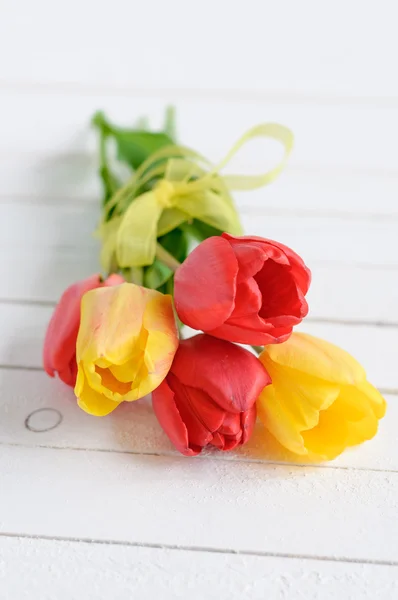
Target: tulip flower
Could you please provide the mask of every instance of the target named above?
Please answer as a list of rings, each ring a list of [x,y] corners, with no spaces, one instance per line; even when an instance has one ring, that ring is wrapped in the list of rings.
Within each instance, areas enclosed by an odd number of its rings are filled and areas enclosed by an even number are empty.
[[[256,408],[255,403],[260,393],[270,382],[270,378],[264,367],[255,356],[243,348],[222,340],[203,334],[199,334],[189,339],[181,341],[169,373],[164,381],[152,394],[154,410],[160,424],[176,448],[184,455],[191,456],[199,454],[205,446],[212,445],[222,450],[227,451],[245,443],[251,435],[256,418]]]
[[[183,323],[219,338],[244,344],[261,345],[283,342],[290,336],[293,326],[299,323],[308,312],[308,306],[305,298],[310,282],[310,272],[300,257],[290,249],[280,243],[258,237],[234,237],[225,233],[220,237],[210,237],[194,249],[175,274],[175,304],[178,315]]]
[[[98,273],[68,287],[63,294],[51,318],[45,337],[43,353],[43,362],[45,371],[53,378],[57,372],[60,379],[65,383],[73,387],[76,381],[77,370],[76,359],[76,342],[80,321],[80,311],[81,299],[86,292],[100,287],[117,285],[124,282],[123,277],[113,274],[103,281]]]
[[[372,438],[377,432],[379,419],[385,415],[386,403],[380,393],[367,381],[365,371],[357,361],[345,351],[321,339],[302,333],[293,333],[288,341],[280,345],[266,347],[259,358],[272,378],[272,384],[263,390],[257,404],[258,413],[265,426],[280,443],[293,453],[317,460],[330,460],[340,454],[345,448],[359,444]]]
[[[178,346],[178,334],[172,304],[172,298],[159,292],[128,283],[113,287],[105,287],[88,292],[83,297],[81,307],[81,322],[76,345],[76,355],[78,370],[75,392],[80,407],[88,413],[98,416],[109,414],[123,401],[134,401],[150,393],[163,381],[169,370]]]

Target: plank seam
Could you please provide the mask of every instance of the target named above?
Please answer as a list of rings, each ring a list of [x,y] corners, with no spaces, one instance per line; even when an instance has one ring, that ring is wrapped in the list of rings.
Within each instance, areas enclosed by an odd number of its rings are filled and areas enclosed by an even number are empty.
[[[10,364],[0,363],[0,370],[16,370],[27,371],[44,372],[44,368],[42,366],[32,365],[24,365]],[[398,389],[393,388],[377,387],[381,394],[388,395],[398,395]]]
[[[343,466],[328,464],[297,463],[280,461],[272,461],[264,459],[254,459],[242,457],[228,457],[220,454],[218,459],[209,454],[199,454],[194,460],[209,460],[243,464],[257,464],[278,467],[297,467],[301,469],[305,468],[326,469],[352,471],[398,474],[398,470],[390,469]],[[85,452],[126,455],[138,456],[161,457],[168,457],[183,460],[187,460],[172,450],[168,451],[155,452],[127,450],[107,448],[93,448],[62,446],[39,444],[25,444],[21,443],[0,441],[0,447],[12,447],[29,449],[36,448],[47,450],[56,450],[78,452]]]
[[[303,554],[267,552],[265,551],[239,550],[231,548],[219,548],[203,546],[195,546],[172,544],[151,543],[94,538],[40,535],[32,534],[24,534],[9,532],[0,532],[0,538],[21,539],[52,541],[64,543],[77,543],[128,547],[153,549],[199,553],[198,552],[217,554],[249,556],[269,558],[282,558],[292,560],[310,560],[326,562],[357,564],[394,567],[398,567],[398,561],[392,560],[385,560],[358,558]]]
[[[289,105],[293,104],[348,107],[357,106],[364,106],[372,108],[398,108],[398,96],[379,96],[336,94],[329,93],[274,90],[241,89],[237,88],[180,88],[131,87],[127,85],[92,83],[85,83],[69,81],[34,81],[1,79],[0,86],[4,91],[23,93],[29,90],[35,93],[55,94],[88,95],[115,96],[149,97],[167,100],[174,96],[178,96],[182,99],[199,100],[216,100],[233,104],[245,101],[249,103],[285,104]]]
[[[345,221],[368,222],[385,222],[398,221],[398,213],[390,213],[380,212],[372,213],[368,212],[362,213],[340,210],[300,208],[301,209],[287,208],[277,208],[265,206],[261,206],[245,201],[244,204],[235,202],[240,213],[250,216],[254,214],[258,216],[267,217],[285,217],[301,219],[312,218],[328,218]],[[84,205],[90,208],[99,208],[99,199],[89,196],[43,196],[27,195],[11,192],[6,194],[0,193],[0,204],[8,204],[12,200],[17,200],[19,205],[40,206],[46,206],[55,207],[59,202],[80,207]]]
[[[357,319],[353,320],[347,319],[341,319],[330,317],[306,317],[305,322],[310,323],[334,324],[337,325],[361,327],[389,328],[393,329],[398,328],[398,322],[390,321]],[[9,305],[30,306],[55,307],[59,303],[55,300],[16,298],[0,298],[0,304]]]

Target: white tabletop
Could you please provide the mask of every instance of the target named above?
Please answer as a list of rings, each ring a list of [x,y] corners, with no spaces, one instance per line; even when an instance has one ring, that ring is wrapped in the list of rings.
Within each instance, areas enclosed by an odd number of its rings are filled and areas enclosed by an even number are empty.
[[[181,0],[142,3],[136,8],[122,0],[106,3],[72,0],[63,4],[42,0],[23,4],[6,0],[0,8],[0,245],[0,598],[7,600],[79,600],[224,599],[389,600],[398,597],[398,152],[398,99],[396,18],[393,2],[351,2],[276,2],[248,0],[240,7],[203,0],[194,12]],[[284,457],[243,451],[228,455],[212,453],[193,459],[178,456],[158,425],[147,400],[121,407],[109,417],[96,419],[77,409],[72,390],[46,376],[41,367],[41,349],[45,328],[57,300],[67,285],[98,270],[97,243],[91,236],[98,220],[100,191],[96,170],[96,139],[88,124],[93,111],[102,109],[117,122],[128,124],[144,114],[160,127],[166,103],[176,104],[179,139],[216,161],[248,127],[262,121],[278,121],[293,128],[297,144],[287,170],[276,183],[257,192],[235,195],[246,232],[279,240],[299,252],[313,271],[309,316],[300,329],[342,345],[364,364],[370,380],[384,392],[389,407],[377,438],[327,464],[309,467],[278,462]],[[280,149],[270,143],[247,148],[232,166],[235,172],[258,172],[271,166]]]

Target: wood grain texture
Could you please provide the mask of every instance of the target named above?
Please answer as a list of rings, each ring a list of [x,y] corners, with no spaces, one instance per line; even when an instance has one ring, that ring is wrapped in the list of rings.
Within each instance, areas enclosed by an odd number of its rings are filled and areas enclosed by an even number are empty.
[[[270,99],[232,102],[207,98],[183,98],[178,91],[159,98],[149,95],[134,94],[133,98],[121,92],[109,95],[78,92],[69,95],[55,88],[49,94],[31,90],[24,95],[5,87],[2,91],[2,112],[0,122],[3,132],[0,149],[3,155],[36,153],[37,167],[51,181],[62,181],[62,168],[65,154],[83,155],[79,171],[80,179],[73,179],[78,187],[87,176],[92,177],[93,156],[97,149],[96,136],[89,124],[95,110],[101,109],[118,124],[133,125],[140,116],[147,116],[152,127],[159,128],[163,126],[165,107],[167,103],[175,105],[178,119],[178,135],[181,142],[188,145],[218,163],[244,132],[258,123],[274,121],[285,124],[295,132],[295,147],[288,164],[295,168],[333,168],[345,172],[396,173],[395,140],[398,135],[398,106],[386,109],[369,106],[330,104],[320,105],[309,102],[283,103]],[[265,140],[256,140],[246,145],[228,167],[229,171],[263,172],[271,167],[283,153],[278,143]],[[18,128],[7,118],[8,114],[18,114]],[[24,110],[29,103],[29,111]]]
[[[301,253],[313,271],[310,318],[301,328],[342,345],[362,361],[374,383],[393,392],[398,390],[396,362],[398,282],[397,192],[398,82],[394,74],[397,51],[396,6],[392,0],[377,3],[337,0],[328,6],[315,0],[291,1],[251,0],[236,6],[204,0],[189,17],[182,0],[136,4],[118,0],[109,5],[71,0],[68,4],[39,0],[30,6],[4,0],[0,10],[0,78],[0,209],[0,491],[0,596],[6,600],[39,600],[160,598],[221,599],[390,600],[398,594],[398,453],[398,395],[387,394],[389,409],[376,438],[325,466],[300,467],[258,427],[248,447],[228,455],[209,452],[192,461],[178,456],[155,420],[148,398],[122,407],[106,418],[96,419],[79,411],[71,389],[47,377],[40,367],[42,338],[54,303],[68,284],[97,271],[97,245],[91,235],[98,219],[97,139],[88,122],[94,111],[101,108],[118,123],[128,125],[147,114],[153,127],[161,127],[166,102],[176,105],[179,139],[217,161],[247,128],[259,122],[277,120],[293,128],[297,142],[288,169],[274,185],[236,198],[246,231],[281,240]],[[270,168],[281,154],[274,143],[254,143],[235,158],[228,171],[255,173]]]
[[[250,213],[244,212],[241,217],[244,230],[252,234],[279,240],[300,253],[309,265],[328,265],[384,267],[390,269],[398,267],[398,239],[396,235],[397,223],[393,220],[374,220],[366,221],[339,219],[317,216],[292,217],[267,215],[259,218],[254,211]],[[57,250],[78,250],[81,255],[97,256],[99,244],[92,235],[99,221],[99,206],[87,203],[64,205],[25,204],[8,202],[2,205],[3,210],[7,212],[7,219],[0,222],[1,247],[13,247],[17,255],[24,249],[26,253],[40,253],[46,262],[54,258]]]
[[[372,382],[380,388],[398,389],[398,373],[395,368],[396,360],[395,344],[397,337],[397,327],[385,327],[304,321],[297,329],[328,340],[342,347],[355,356],[365,367]],[[3,334],[0,340],[0,364],[6,365],[30,367],[41,367],[42,363],[41,353],[45,332],[53,310],[53,306],[48,306],[0,303],[0,324]],[[367,343],[370,338],[373,343]]]
[[[397,46],[395,33],[396,5],[392,0],[381,0],[376,8],[372,2],[335,0],[332,5],[322,6],[315,0],[305,0],[299,5],[291,0],[276,3],[269,0],[249,0],[243,5],[229,6],[227,15],[223,4],[204,0],[195,12],[195,26],[184,22],[185,4],[180,0],[173,0],[161,5],[153,0],[139,6],[120,0],[114,0],[111,14],[104,5],[93,7],[92,3],[73,0],[67,5],[55,8],[49,0],[37,0],[35,12],[19,11],[16,3],[6,0],[0,27],[1,49],[13,58],[2,65],[1,74],[5,80],[18,82],[73,83],[88,87],[95,85],[101,89],[117,86],[121,90],[146,87],[153,90],[178,88],[188,90],[225,91],[226,100],[232,92],[286,92],[304,97],[315,96],[381,98],[398,96],[397,82],[391,75],[394,71]],[[18,44],[13,32],[17,30],[24,44]],[[92,27],[94,11],[96,27]],[[151,26],[149,33],[146,26],[149,22]]]
[[[109,416],[101,418],[90,416],[77,407],[73,390],[58,380],[52,380],[42,371],[1,368],[0,373],[0,441],[1,445],[39,446],[53,448],[97,451],[170,456],[179,456],[161,429],[153,412],[149,397],[136,402],[123,404]],[[334,461],[324,464],[322,468],[330,467],[398,471],[398,458],[396,450],[398,442],[398,408],[397,395],[386,395],[388,415],[381,421],[379,434],[371,441],[346,452]],[[215,460],[229,461],[276,462],[286,461],[292,464],[300,462],[300,458],[295,457],[280,446],[258,425],[248,445],[233,453],[205,452],[198,460],[205,460],[209,456]]]
[[[233,551],[302,554],[309,556],[330,556],[343,559],[398,562],[398,523],[395,517],[398,509],[398,473],[371,472],[360,470],[302,468],[289,465],[270,465],[246,462],[232,463],[213,459],[193,460],[184,457],[129,455],[116,453],[30,448],[4,446],[0,455],[0,470],[5,493],[0,496],[0,509],[3,533],[53,536],[134,542],[144,544],[175,545]]]
[[[142,600],[151,600],[155,597],[186,600],[188,593],[190,600],[218,600],[227,596],[230,600],[239,600],[243,597],[253,600],[292,598],[299,600],[336,600],[344,589],[344,600],[389,600],[397,595],[398,587],[398,568],[365,564],[336,563],[323,561],[223,554],[140,547],[128,547],[90,543],[0,537],[0,582],[3,600],[30,600],[35,597],[44,600],[81,600],[83,589],[85,600],[104,598],[127,600],[138,597]]]
[[[312,281],[308,296],[310,307],[309,319],[329,319],[351,323],[397,324],[398,287],[395,267],[333,263],[321,264],[311,262]],[[63,292],[72,283],[99,271],[99,263],[95,250],[84,252],[77,248],[56,248],[51,250],[40,248],[22,248],[13,249],[13,258],[11,262],[5,253],[0,254],[0,279],[5,283],[0,290],[0,301],[21,303],[40,302],[56,304]],[[264,230],[268,229],[265,222]],[[388,294],[384,293],[388,287]]]
[[[397,219],[398,211],[396,200],[398,193],[398,174],[392,170],[351,169],[347,167],[340,170],[332,167],[295,167],[289,164],[283,174],[269,186],[247,193],[235,192],[233,196],[239,209],[246,212],[255,209],[262,217],[271,214],[291,216],[302,213],[306,216],[323,215],[334,218],[343,217],[360,221],[374,219]],[[20,152],[10,153],[6,151],[1,152],[0,175],[2,186],[0,192],[0,203],[10,201],[27,203],[68,204],[85,200],[97,203],[102,194],[98,174],[97,154],[94,148],[92,152],[69,154],[61,154],[56,150],[52,153]],[[253,171],[253,167],[242,160],[235,169]],[[181,142],[188,140],[188,134],[180,133]],[[19,176],[22,171],[25,177]]]

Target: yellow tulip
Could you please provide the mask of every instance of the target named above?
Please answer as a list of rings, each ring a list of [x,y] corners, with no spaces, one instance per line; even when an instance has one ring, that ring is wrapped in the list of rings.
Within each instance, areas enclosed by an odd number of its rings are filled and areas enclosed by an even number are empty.
[[[122,401],[134,401],[150,393],[163,381],[169,370],[178,346],[178,336],[171,297],[130,283],[124,283],[118,286],[101,288],[90,291],[83,296],[81,307],[81,319],[76,348],[76,356],[78,372],[75,390],[79,406],[88,413],[98,416],[103,416],[112,412]]]
[[[329,460],[339,455],[345,448],[359,444],[374,437],[378,428],[378,421],[385,415],[386,405],[384,398],[366,379],[366,373],[359,363],[345,351],[321,339],[302,333],[293,333],[287,341],[281,344],[266,347],[259,358],[271,377],[272,384],[263,389],[257,404],[259,417],[272,435],[286,448],[297,455],[305,456],[312,460]]]

